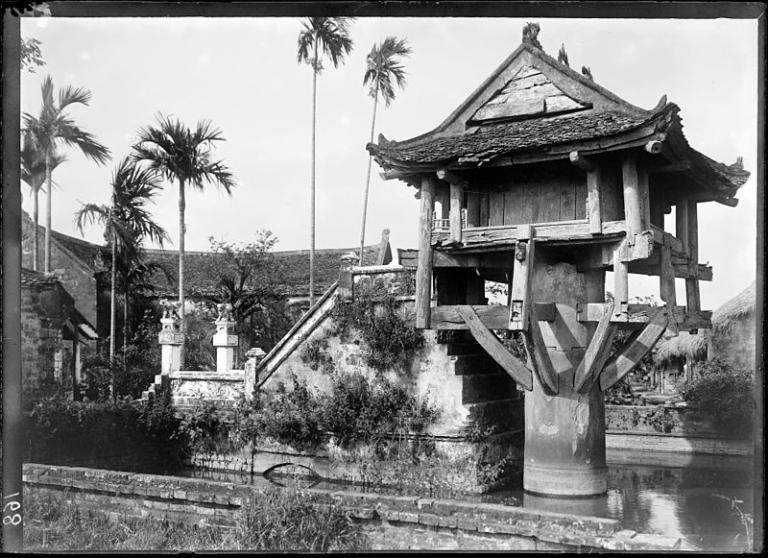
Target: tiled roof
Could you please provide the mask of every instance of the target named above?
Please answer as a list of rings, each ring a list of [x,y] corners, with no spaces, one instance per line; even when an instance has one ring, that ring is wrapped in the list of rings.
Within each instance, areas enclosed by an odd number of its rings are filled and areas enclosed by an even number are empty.
[[[309,296],[309,251],[277,251],[273,253],[273,264],[282,280],[277,289],[277,293],[286,296]],[[210,252],[186,252],[185,257],[185,289],[191,296],[215,293],[220,278],[216,273],[215,261],[223,256]],[[338,278],[342,256],[349,253],[359,254],[359,249],[327,249],[315,251],[315,294],[323,294]],[[163,297],[168,296],[176,296],[176,278],[178,271],[178,252],[167,250],[148,250],[148,259],[155,261],[162,265],[173,279],[170,283],[163,273],[158,273],[150,280],[156,287],[155,295]],[[363,265],[375,265],[378,254],[378,245],[365,247]]]
[[[621,134],[654,121],[663,122],[662,116],[675,109],[675,105],[671,104],[661,111],[645,116],[635,116],[615,111],[531,119],[481,126],[465,133],[441,137],[429,136],[421,140],[400,142],[388,142],[384,140],[377,144],[368,144],[367,149],[385,166],[390,162],[401,162],[409,164],[432,164],[454,162],[477,162],[486,161],[505,153],[545,147],[552,145],[585,141]]]

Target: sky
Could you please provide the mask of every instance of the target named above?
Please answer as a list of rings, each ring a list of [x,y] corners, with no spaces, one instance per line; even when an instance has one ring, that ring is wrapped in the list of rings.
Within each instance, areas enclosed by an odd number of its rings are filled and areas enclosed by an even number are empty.
[[[226,139],[214,151],[230,168],[238,183],[231,196],[213,187],[186,195],[186,250],[207,250],[210,237],[231,242],[251,242],[259,229],[270,229],[280,240],[275,250],[309,249],[312,93],[312,70],[295,59],[301,18],[41,18],[22,18],[21,36],[40,40],[45,65],[33,73],[21,71],[21,111],[37,115],[41,104],[40,83],[48,73],[57,88],[70,85],[86,87],[94,94],[89,107],[75,106],[69,111],[73,119],[111,149],[114,159],[102,168],[74,150],[66,150],[68,160],[54,172],[53,229],[95,242],[104,242],[101,228],[91,225],[81,235],[72,221],[81,203],[108,203],[110,178],[117,161],[128,155],[139,128],[152,124],[158,111],[176,116],[192,127],[199,119],[211,119]],[[711,203],[699,204],[699,261],[713,265],[714,281],[701,283],[702,308],[715,309],[754,281],[756,268],[757,67],[757,20],[567,19],[532,18],[542,26],[538,39],[552,57],[564,43],[572,68],[590,67],[596,82],[633,104],[650,110],[664,94],[680,107],[685,134],[692,147],[728,165],[740,155],[752,176],[739,192],[737,208]],[[522,27],[530,18],[359,18],[350,26],[354,49],[337,70],[328,62],[318,80],[316,248],[343,248],[359,246],[372,101],[362,83],[367,52],[388,35],[406,39],[414,52],[405,61],[407,84],[388,109],[380,103],[375,133],[399,141],[433,130],[520,44]],[[366,244],[377,243],[384,228],[390,228],[392,249],[417,247],[418,205],[414,190],[398,180],[383,181],[374,162],[369,199]],[[178,187],[166,183],[151,212],[168,231],[173,249],[178,241]],[[629,296],[658,294],[658,279],[632,276]],[[23,185],[23,208],[31,213],[29,190]],[[678,301],[685,301],[683,280],[677,280]],[[674,216],[667,216],[666,229],[674,232]]]

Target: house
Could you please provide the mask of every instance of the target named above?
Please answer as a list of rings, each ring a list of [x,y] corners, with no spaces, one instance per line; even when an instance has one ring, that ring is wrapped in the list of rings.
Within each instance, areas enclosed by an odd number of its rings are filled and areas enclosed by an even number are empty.
[[[67,390],[71,389],[77,398],[79,392],[76,386],[82,381],[81,372],[83,350],[93,350],[97,335],[92,323],[78,310],[74,298],[67,292],[58,276],[51,274],[47,275],[22,267],[21,274],[21,334],[22,346],[21,355],[23,384],[26,389],[34,389],[53,382],[63,384]]]

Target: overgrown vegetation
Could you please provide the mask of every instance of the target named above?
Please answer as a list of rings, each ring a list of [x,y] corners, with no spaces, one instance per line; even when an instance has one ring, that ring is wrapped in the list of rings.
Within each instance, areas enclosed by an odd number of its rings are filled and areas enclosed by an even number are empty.
[[[746,436],[751,433],[755,416],[754,383],[754,375],[752,371],[735,369],[728,362],[718,359],[714,359],[703,364],[700,369],[700,376],[679,386],[680,395],[696,412],[699,417],[711,419],[714,427],[727,432],[740,434]]]
[[[187,443],[181,434],[180,423],[170,403],[170,396],[167,392],[159,394],[154,401],[142,407],[129,400],[91,402],[87,403],[70,401],[63,394],[58,393],[42,398],[28,406],[24,414],[24,427],[28,442],[25,461],[65,465],[97,462],[101,467],[116,464],[128,470],[172,471],[181,466],[186,455]]]
[[[367,297],[360,297],[350,302],[336,305],[333,312],[335,326],[333,334],[338,335],[343,339],[348,339],[354,333],[358,334],[363,342],[363,357],[365,364],[381,372],[391,369],[407,373],[415,352],[423,346],[424,340],[421,331],[409,326],[399,312],[398,303],[390,297],[375,298]]]
[[[257,495],[259,506],[249,506],[238,515],[235,530],[225,530],[212,526],[189,526],[156,519],[120,517],[112,520],[86,509],[68,504],[63,498],[38,494],[33,490],[25,489],[24,549],[28,551],[121,551],[141,550],[190,551],[227,550],[327,552],[332,551],[366,550],[370,546],[360,526],[352,522],[345,511],[337,504],[321,507],[313,505],[311,496],[300,491],[272,488],[266,488]]]

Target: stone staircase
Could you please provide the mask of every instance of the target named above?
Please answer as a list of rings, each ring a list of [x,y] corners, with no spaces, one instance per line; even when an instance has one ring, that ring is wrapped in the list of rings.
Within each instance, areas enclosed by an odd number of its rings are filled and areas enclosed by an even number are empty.
[[[634,380],[629,383],[633,396],[639,397],[645,405],[664,405],[671,404],[680,399],[680,398],[674,386],[668,386],[666,391],[668,392],[663,394],[658,391],[658,387],[652,390],[648,390],[646,386],[641,382]]]
[[[144,404],[148,403],[154,400],[156,396],[160,391],[169,387],[170,385],[170,379],[168,375],[164,374],[159,374],[155,376],[154,383],[150,385],[147,390],[144,390],[141,395],[141,402]]]
[[[470,416],[484,423],[496,424],[496,433],[512,432],[522,429],[522,398],[514,381],[485,351],[475,340],[470,338],[446,343],[446,353],[453,358],[454,374],[462,378],[462,402],[470,412]]]

